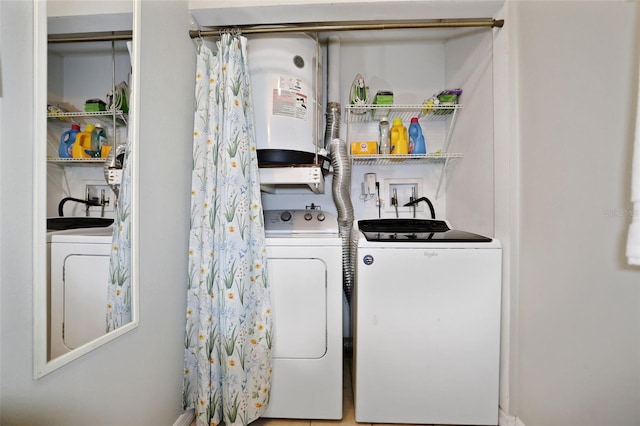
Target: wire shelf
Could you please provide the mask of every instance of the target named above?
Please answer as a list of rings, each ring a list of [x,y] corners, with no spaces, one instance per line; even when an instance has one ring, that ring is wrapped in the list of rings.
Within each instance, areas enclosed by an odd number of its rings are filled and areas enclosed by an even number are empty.
[[[363,155],[351,155],[351,160],[355,163],[359,164],[394,165],[402,163],[403,164],[417,164],[440,163],[453,159],[459,159],[463,158],[463,154],[459,153],[448,153],[444,154],[408,154],[404,155],[400,154]]]
[[[416,117],[422,122],[435,121],[446,121],[456,114],[457,111],[463,107],[459,104],[441,105],[409,105],[396,104],[392,105],[346,105],[346,123],[366,123],[374,121],[378,121],[383,117],[387,117],[390,123],[395,118],[400,118],[405,122],[410,122],[411,118]]]

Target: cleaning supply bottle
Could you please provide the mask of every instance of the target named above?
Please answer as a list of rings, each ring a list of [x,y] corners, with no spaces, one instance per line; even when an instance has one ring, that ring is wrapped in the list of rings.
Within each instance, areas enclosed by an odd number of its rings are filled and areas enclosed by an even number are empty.
[[[409,146],[409,154],[426,154],[426,145],[425,140],[419,121],[417,117],[413,117],[411,120],[411,123],[409,127],[409,135],[410,139]]]
[[[391,154],[408,154],[408,139],[407,130],[405,126],[404,126],[400,117],[398,117],[393,120],[393,124],[390,131],[391,149]]]
[[[378,154],[390,154],[391,149],[390,146],[390,135],[389,122],[387,117],[382,117],[379,123],[379,145],[378,143],[379,150]]]
[[[76,140],[72,148],[72,157],[77,159],[86,158],[92,158],[86,151],[91,149],[91,135],[93,130],[95,126],[92,124],[87,124],[84,131],[79,132],[76,136]]]
[[[80,126],[76,123],[72,123],[71,129],[67,130],[61,134],[59,149],[58,156],[59,154],[59,158],[72,158],[72,147],[75,142],[76,138],[78,132],[80,132]]]
[[[107,145],[107,137],[105,129],[100,125],[96,124],[91,133],[91,141],[89,151],[91,151],[86,153],[92,157],[97,158],[101,157],[102,147]]]

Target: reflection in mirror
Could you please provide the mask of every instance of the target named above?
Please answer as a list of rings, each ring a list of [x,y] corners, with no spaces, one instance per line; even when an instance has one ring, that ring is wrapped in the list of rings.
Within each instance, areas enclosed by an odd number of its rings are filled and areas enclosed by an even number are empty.
[[[136,220],[135,197],[137,181],[136,154],[137,60],[136,23],[139,19],[139,5],[135,4],[133,33],[100,33],[101,41],[86,41],[97,34],[50,35],[48,40],[36,40],[47,45],[36,50],[47,57],[47,70],[40,69],[36,75],[43,80],[36,85],[37,99],[41,101],[42,112],[46,111],[47,118],[40,132],[42,161],[36,161],[36,171],[45,190],[36,191],[39,221],[46,222],[45,233],[39,241],[44,242],[46,249],[37,248],[36,252],[45,255],[46,272],[38,272],[34,290],[35,311],[34,376],[39,378],[137,326],[137,287],[135,253]],[[38,22],[46,22],[46,11],[36,10]]]

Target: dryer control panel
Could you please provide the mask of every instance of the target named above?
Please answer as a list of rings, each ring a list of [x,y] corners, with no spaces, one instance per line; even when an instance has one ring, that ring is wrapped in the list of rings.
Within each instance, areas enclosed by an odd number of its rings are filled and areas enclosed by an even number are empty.
[[[339,232],[337,220],[332,213],[319,210],[309,209],[305,210],[264,210],[265,226],[265,231],[267,236],[288,236],[316,234],[330,236],[336,236]]]

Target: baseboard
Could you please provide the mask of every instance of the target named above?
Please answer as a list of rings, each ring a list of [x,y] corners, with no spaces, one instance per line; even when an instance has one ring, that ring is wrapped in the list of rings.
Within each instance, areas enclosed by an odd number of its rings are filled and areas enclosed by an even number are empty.
[[[195,413],[193,409],[185,411],[181,416],[180,414],[179,418],[174,422],[173,426],[190,426],[195,419]]]
[[[508,414],[501,409],[499,411],[499,426],[525,426],[523,422],[518,418],[516,416],[512,416]]]

